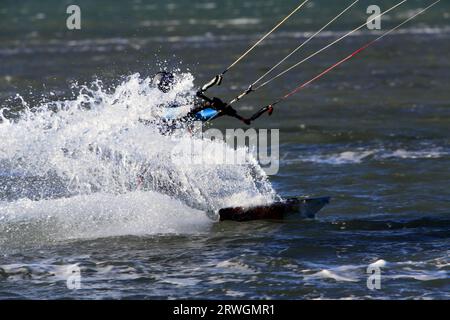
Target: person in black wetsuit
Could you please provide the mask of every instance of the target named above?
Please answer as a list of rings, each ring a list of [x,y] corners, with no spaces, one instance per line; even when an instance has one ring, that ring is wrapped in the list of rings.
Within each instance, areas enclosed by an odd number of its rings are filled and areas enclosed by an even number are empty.
[[[207,122],[222,116],[230,116],[238,119],[248,125],[250,126],[251,120],[243,117],[238,114],[237,111],[217,97],[211,98],[207,97],[203,92],[200,91],[196,93],[197,98],[202,99],[202,103],[192,109],[187,115],[180,118],[171,120],[172,124],[198,120],[197,121]],[[152,83],[161,91],[165,93],[169,92],[173,87],[175,80],[173,73],[162,71],[164,72],[158,72],[154,77]]]

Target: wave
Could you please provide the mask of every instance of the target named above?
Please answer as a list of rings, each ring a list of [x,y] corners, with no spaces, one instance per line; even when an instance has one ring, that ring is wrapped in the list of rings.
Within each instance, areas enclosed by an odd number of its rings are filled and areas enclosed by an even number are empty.
[[[405,160],[409,159],[413,160],[418,159],[435,159],[446,158],[450,156],[450,152],[441,147],[433,147],[431,148],[427,148],[423,150],[409,150],[402,148],[391,150],[385,148],[363,149],[358,148],[355,150],[350,150],[332,153],[308,155],[301,156],[295,159],[287,159],[286,163],[307,162],[322,164],[336,165],[359,164],[368,161],[386,161]]]
[[[315,281],[332,280],[338,282],[366,282],[369,274],[367,271],[369,266],[379,268],[381,272],[381,286],[387,286],[391,285],[398,280],[404,281],[406,279],[423,282],[436,281],[441,281],[445,282],[448,277],[448,271],[440,269],[440,264],[444,258],[448,261],[448,257],[441,257],[425,261],[386,261],[382,259],[377,260],[370,264],[350,264],[324,268],[321,264],[307,263],[309,268],[303,271],[305,280],[310,282]]]
[[[431,217],[421,217],[423,218],[411,219],[384,219],[380,218],[376,219],[372,218],[370,219],[361,219],[341,220],[333,221],[330,225],[338,230],[365,231],[379,231],[396,230],[415,229],[422,228],[430,230],[433,229],[440,229],[444,230],[450,228],[450,219]]]

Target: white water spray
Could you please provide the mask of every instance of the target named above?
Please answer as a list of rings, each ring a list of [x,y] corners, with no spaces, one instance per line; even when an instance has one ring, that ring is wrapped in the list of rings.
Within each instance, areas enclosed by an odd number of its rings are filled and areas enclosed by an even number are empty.
[[[201,165],[188,165],[189,161],[174,161],[172,150],[181,144],[186,144],[197,138],[190,135],[176,136],[162,136],[158,129],[158,119],[168,110],[167,106],[176,105],[181,106],[169,109],[175,116],[187,114],[194,102],[193,77],[189,74],[179,74],[173,90],[165,95],[151,85],[151,79],[134,74],[115,87],[106,89],[100,81],[78,88],[78,93],[74,99],[54,102],[47,102],[31,109],[26,107],[18,120],[2,118],[0,125],[0,218],[2,222],[2,237],[8,237],[6,229],[9,223],[40,221],[52,221],[52,217],[57,217],[59,229],[64,229],[63,224],[73,229],[69,234],[71,238],[101,236],[104,222],[117,220],[114,228],[104,228],[104,235],[186,232],[186,221],[191,218],[201,224],[210,225],[209,219],[198,219],[198,212],[212,212],[222,207],[246,204],[258,204],[272,202],[276,195],[257,162],[249,155],[250,162],[246,165],[215,164],[213,160]],[[214,154],[211,150],[224,147],[217,142],[206,142],[205,153]],[[138,228],[133,227],[139,221],[146,221]],[[140,120],[150,120],[153,124],[145,124]],[[83,212],[93,219],[84,219]],[[231,148],[227,147],[226,152],[236,152]],[[76,223],[75,213],[81,220]]]

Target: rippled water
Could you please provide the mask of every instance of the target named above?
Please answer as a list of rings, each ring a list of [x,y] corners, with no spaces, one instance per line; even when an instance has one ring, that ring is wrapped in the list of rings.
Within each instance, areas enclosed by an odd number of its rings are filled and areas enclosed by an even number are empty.
[[[450,171],[450,113],[449,6],[445,2],[278,107],[271,118],[264,116],[255,125],[261,128],[280,128],[280,172],[266,180],[252,161],[244,168],[211,167],[199,169],[184,164],[170,165],[167,149],[186,141],[166,139],[135,121],[156,106],[159,96],[147,88],[147,76],[158,70],[158,64],[179,68],[185,77],[177,91],[185,94],[220,71],[297,2],[206,1],[193,5],[187,1],[134,1],[125,8],[118,2],[106,8],[88,1],[79,1],[86,21],[81,32],[69,32],[64,29],[64,4],[47,1],[0,4],[0,95],[4,116],[22,121],[0,122],[0,298],[280,298],[287,299],[354,298],[439,298],[449,299]],[[343,8],[327,1],[312,1],[310,6],[227,76],[223,85],[211,92],[228,100]],[[313,222],[293,218],[283,222],[264,221],[245,223],[215,222],[207,212],[226,205],[267,202],[278,196],[302,194],[332,196],[332,201]],[[371,33],[364,30],[236,106],[247,114],[287,92],[296,83],[304,82],[371,39]],[[368,1],[361,1],[357,8],[298,55],[302,57],[318,49],[362,20]],[[137,188],[136,176],[143,166],[152,168],[161,181],[175,181],[177,197]],[[374,263],[382,269],[381,290],[367,289],[367,266]],[[411,1],[385,21],[389,26],[398,22],[426,1]],[[68,267],[77,263],[81,271],[81,290],[67,290]],[[46,112],[25,118],[16,114],[25,107],[19,93],[29,107],[58,108],[56,115]],[[221,118],[214,125],[220,128],[236,127],[236,121]],[[87,83],[87,87],[73,86],[72,82]],[[169,99],[190,99],[186,95]],[[98,76],[103,85],[92,81]],[[210,144],[208,153],[218,147]]]

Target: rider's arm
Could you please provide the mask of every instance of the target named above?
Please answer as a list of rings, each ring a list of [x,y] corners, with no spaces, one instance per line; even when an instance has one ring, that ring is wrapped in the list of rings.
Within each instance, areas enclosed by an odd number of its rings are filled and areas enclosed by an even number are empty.
[[[214,100],[210,98],[205,95],[203,91],[198,91],[196,94],[197,97],[207,102],[212,103],[213,101]]]

